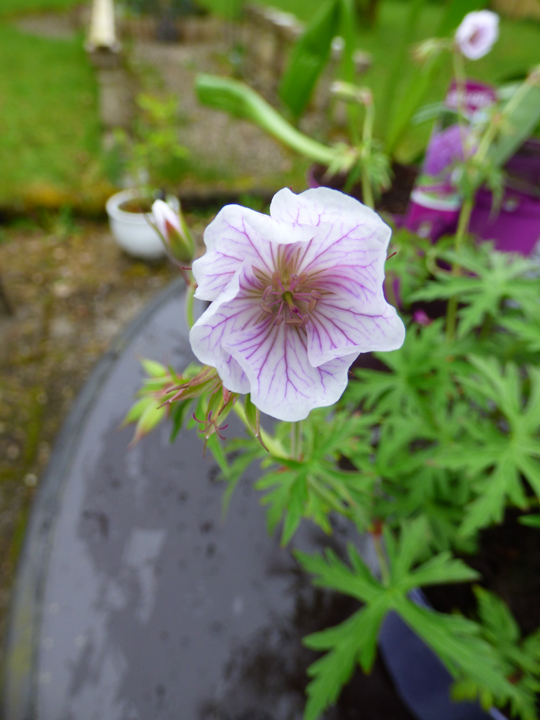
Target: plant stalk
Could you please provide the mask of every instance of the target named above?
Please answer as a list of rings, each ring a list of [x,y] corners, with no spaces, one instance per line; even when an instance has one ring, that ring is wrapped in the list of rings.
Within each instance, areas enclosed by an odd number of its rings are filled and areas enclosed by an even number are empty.
[[[368,168],[371,154],[371,147],[374,119],[374,107],[372,102],[365,104],[365,113],[363,127],[362,160],[362,192],[364,204],[374,210],[374,196]]]
[[[467,234],[471,215],[473,207],[474,197],[470,197],[465,199],[461,208],[455,239],[455,243],[454,248],[456,253],[458,253]],[[454,340],[457,318],[457,312],[458,298],[455,296],[449,299],[447,311],[446,334],[448,343]],[[453,262],[451,273],[455,276],[459,276],[460,272],[460,267],[458,262]]]
[[[260,436],[266,447],[272,456],[276,458],[290,459],[288,454],[284,449],[279,441],[278,441],[270,435],[261,427],[260,430]],[[250,434],[253,435],[253,431],[247,419],[244,406],[242,402],[237,401],[233,407],[235,413],[242,422]]]

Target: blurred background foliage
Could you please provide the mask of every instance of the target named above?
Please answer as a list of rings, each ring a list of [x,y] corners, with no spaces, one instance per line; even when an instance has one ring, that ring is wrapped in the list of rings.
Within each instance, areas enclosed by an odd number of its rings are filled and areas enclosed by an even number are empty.
[[[69,37],[40,37],[22,31],[17,25],[19,18],[27,13],[67,11],[79,4],[76,0],[2,0],[0,7],[0,137],[0,207],[30,203],[53,206],[92,194],[96,187],[107,183],[100,142],[97,89],[95,75],[83,48],[83,32]],[[372,54],[373,64],[361,81],[372,89],[376,107],[382,107],[387,79],[392,71],[392,62],[410,5],[410,0],[379,0],[375,23],[359,20],[356,36],[357,47]],[[519,21],[503,18],[497,50],[469,67],[471,76],[495,84],[520,76],[539,61],[540,25],[536,20]],[[161,0],[116,0],[133,13],[160,12],[167,6],[177,16],[192,12],[212,12],[229,19],[239,17],[242,0],[173,0],[170,5]],[[412,38],[413,43],[429,37],[438,25],[443,12],[443,0],[433,0],[422,10]],[[324,0],[265,0],[267,4],[294,14],[301,20],[308,21]],[[402,155],[404,160],[413,160],[419,157],[429,135],[430,124],[412,127],[408,133]],[[438,101],[444,96],[449,78],[449,67],[446,63],[435,77],[425,98],[426,102]],[[398,105],[409,80],[419,69],[411,61],[394,89]],[[376,117],[376,123],[386,123],[382,109]]]

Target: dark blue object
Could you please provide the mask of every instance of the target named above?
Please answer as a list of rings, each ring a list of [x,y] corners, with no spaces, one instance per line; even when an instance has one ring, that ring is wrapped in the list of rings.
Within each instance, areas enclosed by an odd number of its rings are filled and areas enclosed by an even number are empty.
[[[393,679],[399,694],[405,703],[419,720],[507,720],[496,708],[486,713],[479,704],[470,702],[452,702],[451,694],[452,677],[438,657],[400,617],[397,613],[392,612],[385,618],[379,638],[379,646],[386,665]],[[430,607],[421,591],[416,590],[409,597],[419,605]]]

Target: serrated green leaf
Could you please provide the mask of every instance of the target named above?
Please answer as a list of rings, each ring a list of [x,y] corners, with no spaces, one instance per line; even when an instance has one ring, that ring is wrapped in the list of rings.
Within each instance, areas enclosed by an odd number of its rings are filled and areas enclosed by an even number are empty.
[[[314,678],[307,687],[308,698],[304,714],[304,720],[317,720],[324,710],[336,700],[342,687],[350,679],[358,659],[366,672],[371,668],[375,656],[377,637],[381,623],[387,611],[386,603],[378,603],[360,611],[339,626],[307,637],[304,641],[308,647],[332,648],[326,655],[308,667],[308,674]]]
[[[411,590],[415,587],[422,587],[427,585],[453,583],[466,582],[477,580],[479,576],[478,572],[469,567],[461,560],[452,558],[450,552],[443,552],[433,557],[427,561],[418,568],[412,571],[406,581],[402,584],[405,589]]]
[[[540,528],[540,515],[524,515],[519,518],[520,523],[527,526],[536,528]]]
[[[306,571],[316,576],[313,584],[342,592],[364,602],[370,603],[375,601],[383,590],[370,571],[359,574],[351,569],[342,561],[337,556],[332,550],[327,549],[324,556],[316,554],[310,555],[296,550],[294,555]]]
[[[229,466],[222,446],[216,433],[214,433],[207,439],[206,446],[210,449],[215,460],[218,465],[226,478],[229,470]]]
[[[145,371],[149,376],[158,378],[159,377],[166,377],[168,373],[167,367],[155,361],[148,359],[141,359],[141,363]]]
[[[153,397],[152,402],[144,409],[137,423],[135,435],[135,441],[147,434],[157,426],[166,415],[167,409],[161,406],[161,400],[156,401]]]
[[[170,438],[171,444],[175,440],[183,425],[193,403],[193,400],[181,400],[172,403],[172,409],[170,415],[172,423],[172,428]]]
[[[146,408],[153,404],[156,401],[150,396],[146,396],[135,402],[133,406],[129,409],[124,419],[121,424],[121,427],[125,427],[126,425],[130,424],[139,420]]]
[[[483,624],[495,642],[499,644],[511,644],[517,642],[521,635],[518,624],[510,612],[506,604],[497,596],[480,587],[476,587],[474,590],[478,603],[479,613]]]

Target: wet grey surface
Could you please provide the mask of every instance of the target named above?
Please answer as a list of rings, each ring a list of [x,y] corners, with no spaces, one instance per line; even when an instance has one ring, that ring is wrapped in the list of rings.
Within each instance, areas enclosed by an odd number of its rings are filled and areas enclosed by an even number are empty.
[[[267,536],[264,512],[252,487],[258,468],[250,468],[235,493],[225,520],[222,516],[223,483],[211,457],[203,458],[202,445],[194,431],[183,431],[174,445],[169,444],[169,428],[166,424],[129,450],[133,429],[117,430],[143,378],[138,356],[149,357],[182,368],[191,360],[181,298],[175,289],[167,294],[96,375],[69,421],[36,506],[21,567],[8,649],[9,668],[4,716],[8,720],[298,720],[302,717],[307,666],[317,657],[300,645],[303,635],[340,622],[357,609],[355,601],[314,590],[289,553],[280,548],[278,540]],[[395,696],[384,669],[378,664],[371,679],[358,674],[327,719],[411,718]],[[306,524],[295,542],[305,550],[340,544],[341,529],[331,539]],[[227,432],[230,437],[237,432],[232,423]]]

